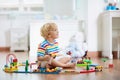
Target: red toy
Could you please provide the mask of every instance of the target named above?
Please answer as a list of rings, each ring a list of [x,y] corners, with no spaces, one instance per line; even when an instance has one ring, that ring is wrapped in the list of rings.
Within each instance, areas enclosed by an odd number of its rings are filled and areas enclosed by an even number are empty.
[[[79,72],[81,73],[86,73],[95,72],[95,70],[93,69],[89,70],[85,70]]]

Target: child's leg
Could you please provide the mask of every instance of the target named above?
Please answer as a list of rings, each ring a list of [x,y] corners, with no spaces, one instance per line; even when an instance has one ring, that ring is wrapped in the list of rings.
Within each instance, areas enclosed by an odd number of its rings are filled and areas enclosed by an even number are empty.
[[[64,55],[60,56],[56,56],[55,60],[58,61],[62,63],[67,63],[73,58],[69,55]]]
[[[62,58],[59,60],[58,61],[65,64],[67,63],[72,59],[67,57],[66,58]]]
[[[75,67],[75,63],[65,63],[67,64],[54,60],[54,58],[51,62],[51,66],[52,65],[56,67],[57,67],[70,68]]]

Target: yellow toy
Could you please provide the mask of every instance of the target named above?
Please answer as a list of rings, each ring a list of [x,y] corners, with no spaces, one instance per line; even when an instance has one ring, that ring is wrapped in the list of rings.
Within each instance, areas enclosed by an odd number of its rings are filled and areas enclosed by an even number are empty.
[[[3,70],[6,72],[11,72],[18,71],[18,62],[15,55],[14,54],[10,54],[6,56],[6,65],[5,65]],[[10,64],[11,65],[8,65],[8,61]],[[14,59],[13,60],[13,58],[14,58]]]

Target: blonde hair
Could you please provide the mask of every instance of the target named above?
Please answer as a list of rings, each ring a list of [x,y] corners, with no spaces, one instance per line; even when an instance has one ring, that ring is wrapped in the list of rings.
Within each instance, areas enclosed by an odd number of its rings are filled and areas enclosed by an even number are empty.
[[[48,23],[44,24],[41,28],[40,33],[41,31],[41,36],[46,39],[48,38],[49,32],[49,31],[53,30],[58,26],[54,23]]]

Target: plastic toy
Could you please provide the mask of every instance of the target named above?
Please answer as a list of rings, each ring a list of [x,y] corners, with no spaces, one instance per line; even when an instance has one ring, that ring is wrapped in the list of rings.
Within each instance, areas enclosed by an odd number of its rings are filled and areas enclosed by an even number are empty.
[[[26,60],[25,71],[27,72],[28,71],[28,67],[29,65],[28,60]]]
[[[106,10],[117,10],[116,5],[116,3],[109,3],[106,8]]]
[[[32,73],[43,74],[59,74],[60,72],[61,71],[51,72],[36,72],[26,71],[28,72],[24,71],[14,71],[14,73],[29,73],[34,74]]]
[[[89,70],[85,70],[79,72],[81,73],[86,73],[95,72],[95,70],[93,69]]]
[[[113,68],[113,64],[109,64],[109,68]]]
[[[105,62],[109,59],[107,58],[102,58],[101,60],[104,62]]]
[[[78,60],[77,65],[78,67],[83,66],[87,66],[91,64],[92,64],[92,62],[90,58],[91,57],[85,57],[83,58],[81,59],[83,60]]]
[[[102,66],[97,66],[99,65],[90,64],[92,63],[89,57],[89,61],[88,59],[84,59],[83,61],[84,65],[86,68],[87,69],[77,70],[63,70],[59,67],[48,67],[50,68],[42,67],[38,67],[38,68],[33,70],[32,67],[32,66],[38,64],[36,63],[29,63],[29,62],[27,59],[26,62],[22,63],[18,63],[18,61],[15,55],[14,54],[10,54],[6,56],[6,63],[3,70],[8,73],[33,73],[48,74],[52,74],[67,73],[77,73],[78,74],[83,73],[87,73],[99,71],[102,71]],[[23,66],[24,68],[24,70],[19,70],[19,66]]]
[[[82,60],[77,62],[77,66],[80,67],[86,67],[86,70],[81,71],[81,73],[85,73],[94,72],[102,71],[103,67],[96,64],[92,64],[92,62],[90,58],[91,57],[84,57],[86,58],[82,58]],[[102,61],[105,62],[106,62],[107,59],[106,58],[102,58]],[[93,67],[95,69],[90,68]]]
[[[27,59],[25,63],[18,63],[18,61],[15,55],[13,54],[8,54],[6,57],[6,65],[4,65],[4,69],[3,70],[8,73],[35,73],[48,74],[57,74],[61,71],[60,70],[59,68],[52,69],[46,68],[42,68],[40,67],[38,71],[33,71],[32,69],[32,65],[36,65],[36,63],[29,63]],[[24,66],[24,71],[19,70],[18,66],[19,67],[20,66]],[[30,71],[29,69],[30,66]]]
[[[83,73],[87,73],[96,72],[96,70],[95,69],[92,69],[88,70],[79,70],[81,71],[75,70],[64,70],[59,73],[74,73],[78,74]]]
[[[100,59],[104,62],[104,66],[103,67],[107,69],[108,68],[108,64],[107,66],[106,61],[109,59],[105,57]]]
[[[101,66],[96,66],[95,69],[97,72],[102,71],[103,67]]]
[[[71,73],[74,74],[72,73],[79,74],[80,74],[80,71],[76,70],[63,70],[59,73],[63,73],[61,74],[66,73]]]
[[[2,69],[6,72],[13,72],[18,70],[18,65],[17,64],[18,62],[15,55],[13,54],[8,54],[6,57],[6,65],[4,65],[4,69]],[[8,65],[9,62],[10,65]]]

